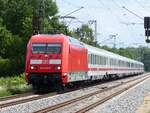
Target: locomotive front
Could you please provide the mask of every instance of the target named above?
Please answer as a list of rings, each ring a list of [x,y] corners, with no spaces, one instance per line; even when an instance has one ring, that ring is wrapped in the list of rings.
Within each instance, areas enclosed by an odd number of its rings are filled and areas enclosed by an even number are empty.
[[[36,35],[32,37],[28,44],[27,50],[26,61],[26,70],[25,68],[26,75],[26,79],[28,83],[33,85],[33,88],[39,88],[43,86],[47,86],[51,85],[53,87],[52,85],[60,84],[62,84],[63,80],[62,79],[62,60],[63,46],[64,38],[63,38],[59,36],[54,36]]]

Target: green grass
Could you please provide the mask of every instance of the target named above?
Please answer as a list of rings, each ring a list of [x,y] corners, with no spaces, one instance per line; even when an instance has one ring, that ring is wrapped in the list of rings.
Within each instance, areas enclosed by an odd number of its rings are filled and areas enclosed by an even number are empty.
[[[4,96],[8,96],[18,94],[27,92],[31,91],[31,87],[26,85],[26,80],[25,82],[24,74],[19,74],[21,75],[17,75],[12,77],[0,77],[0,88],[1,86],[0,93],[0,97]]]
[[[0,97],[8,96],[12,95],[10,91],[5,91],[7,90],[3,91],[0,91]]]
[[[0,86],[13,86],[11,85],[15,86],[14,85],[26,84],[26,82],[24,78],[25,75],[23,74],[21,74],[16,76],[10,77],[0,77]]]

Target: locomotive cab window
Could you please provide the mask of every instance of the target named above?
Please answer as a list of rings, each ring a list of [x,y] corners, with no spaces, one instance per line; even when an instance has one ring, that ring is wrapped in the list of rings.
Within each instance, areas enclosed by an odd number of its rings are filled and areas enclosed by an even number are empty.
[[[61,44],[59,43],[55,43],[57,44],[47,44],[47,53],[52,54],[60,54],[61,52]]]
[[[36,54],[41,53],[45,53],[46,51],[46,44],[34,43],[32,45],[32,53],[36,53],[34,54],[38,53]]]
[[[61,44],[59,43],[33,43],[32,46],[32,53],[35,54],[41,54],[39,53],[43,54],[41,53],[50,54],[60,54],[61,52]]]

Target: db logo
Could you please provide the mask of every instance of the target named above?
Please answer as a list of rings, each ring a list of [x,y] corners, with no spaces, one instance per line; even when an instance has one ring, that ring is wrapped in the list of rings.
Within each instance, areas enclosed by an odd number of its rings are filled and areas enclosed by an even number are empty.
[[[44,60],[43,59],[42,64],[48,64],[48,60]]]

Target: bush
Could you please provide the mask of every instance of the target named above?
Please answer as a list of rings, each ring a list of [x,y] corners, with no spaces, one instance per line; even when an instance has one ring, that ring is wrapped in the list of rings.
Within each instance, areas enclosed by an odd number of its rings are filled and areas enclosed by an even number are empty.
[[[26,82],[24,78],[25,75],[23,74],[19,74],[21,75],[13,75],[13,77],[0,77],[0,97],[2,96],[6,96],[11,95],[23,93],[32,91],[32,90],[31,86],[26,85]]]
[[[8,75],[9,74],[8,71],[9,70],[11,69],[11,64],[9,59],[2,59],[1,57],[0,62],[0,76],[3,75]]]
[[[20,57],[8,59],[4,59],[0,58],[0,77],[4,76],[3,77],[9,76],[18,75],[24,72],[24,58],[25,57],[21,56]]]
[[[0,86],[9,86],[7,87],[11,86],[15,86],[23,84],[26,84],[26,82],[24,78],[25,75],[23,74],[19,74],[21,75],[13,75],[13,77],[0,77]]]

